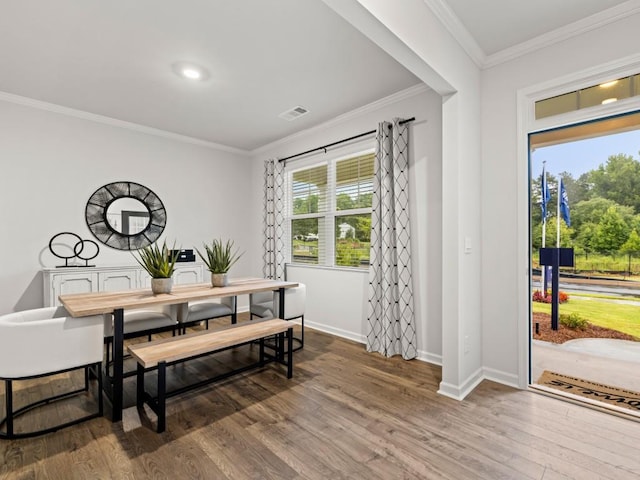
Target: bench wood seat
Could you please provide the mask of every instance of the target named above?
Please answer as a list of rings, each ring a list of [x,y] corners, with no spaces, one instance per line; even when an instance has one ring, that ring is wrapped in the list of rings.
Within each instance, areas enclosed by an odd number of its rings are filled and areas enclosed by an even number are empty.
[[[292,356],[292,341],[293,329],[290,322],[278,318],[272,319],[239,323],[216,329],[128,346],[128,350],[138,363],[137,372],[137,406],[142,407],[145,401],[158,416],[157,431],[162,432],[165,428],[165,416],[166,398],[190,390],[197,388],[250,369],[264,366],[268,362],[277,362],[287,366],[287,378],[291,378],[293,365]],[[195,357],[199,357],[237,346],[248,344],[259,340],[260,348],[260,356],[258,362],[170,392],[166,392],[166,365],[183,362]],[[157,397],[153,397],[144,390],[144,371],[158,367]],[[274,355],[265,353],[265,338],[277,336]],[[285,332],[287,346],[285,360]]]

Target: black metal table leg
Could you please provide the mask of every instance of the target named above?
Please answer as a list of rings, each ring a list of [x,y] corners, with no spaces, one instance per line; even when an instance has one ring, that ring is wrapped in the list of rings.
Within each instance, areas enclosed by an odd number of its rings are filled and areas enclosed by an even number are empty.
[[[288,379],[292,378],[293,368],[293,329],[292,327],[287,330],[287,377]]]
[[[285,319],[285,289],[280,287],[278,291],[279,295],[279,310],[278,314],[280,319]]]
[[[113,369],[112,386],[112,421],[117,422],[122,420],[123,399],[123,369],[124,360],[123,356],[124,342],[124,316],[123,309],[119,308],[114,310],[113,314],[114,320],[113,331]]]

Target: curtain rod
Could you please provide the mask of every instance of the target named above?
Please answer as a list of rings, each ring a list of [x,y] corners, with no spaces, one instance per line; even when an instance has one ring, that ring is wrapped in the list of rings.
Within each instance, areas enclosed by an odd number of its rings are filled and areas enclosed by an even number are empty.
[[[327,148],[343,143],[376,133],[377,130],[372,130],[347,138],[328,144],[305,151],[294,155],[288,156],[278,160],[278,162],[282,162],[298,157],[314,152],[321,150],[325,150],[325,154]],[[403,124],[411,122],[415,120],[415,117],[411,117],[411,118],[399,121],[399,124]]]

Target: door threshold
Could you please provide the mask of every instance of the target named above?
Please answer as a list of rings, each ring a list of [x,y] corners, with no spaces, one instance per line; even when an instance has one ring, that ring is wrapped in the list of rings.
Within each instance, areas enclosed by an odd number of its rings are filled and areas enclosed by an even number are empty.
[[[530,384],[528,390],[532,392],[554,398],[563,401],[595,410],[625,418],[636,422],[640,422],[640,412],[636,413],[628,409],[625,409],[579,396],[557,390],[538,384]]]

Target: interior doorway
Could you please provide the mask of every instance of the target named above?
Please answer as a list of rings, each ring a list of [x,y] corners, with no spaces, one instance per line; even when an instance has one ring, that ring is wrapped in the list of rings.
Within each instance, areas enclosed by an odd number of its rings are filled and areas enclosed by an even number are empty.
[[[640,378],[636,373],[640,364],[640,111],[529,134],[530,170],[530,204],[531,298],[532,323],[530,331],[531,344],[530,383],[535,388],[553,387],[555,393],[574,395],[580,389],[572,380],[585,380],[593,392],[583,397],[596,402],[615,397],[615,393],[607,392],[604,387],[612,386],[631,395],[640,391]],[[541,247],[573,248],[574,265],[560,268],[558,319],[557,329],[552,328],[551,316],[550,273],[540,262],[539,251]],[[611,408],[628,408],[623,399]],[[628,413],[640,415],[640,400],[637,409]],[[549,372],[560,376],[550,381]]]

